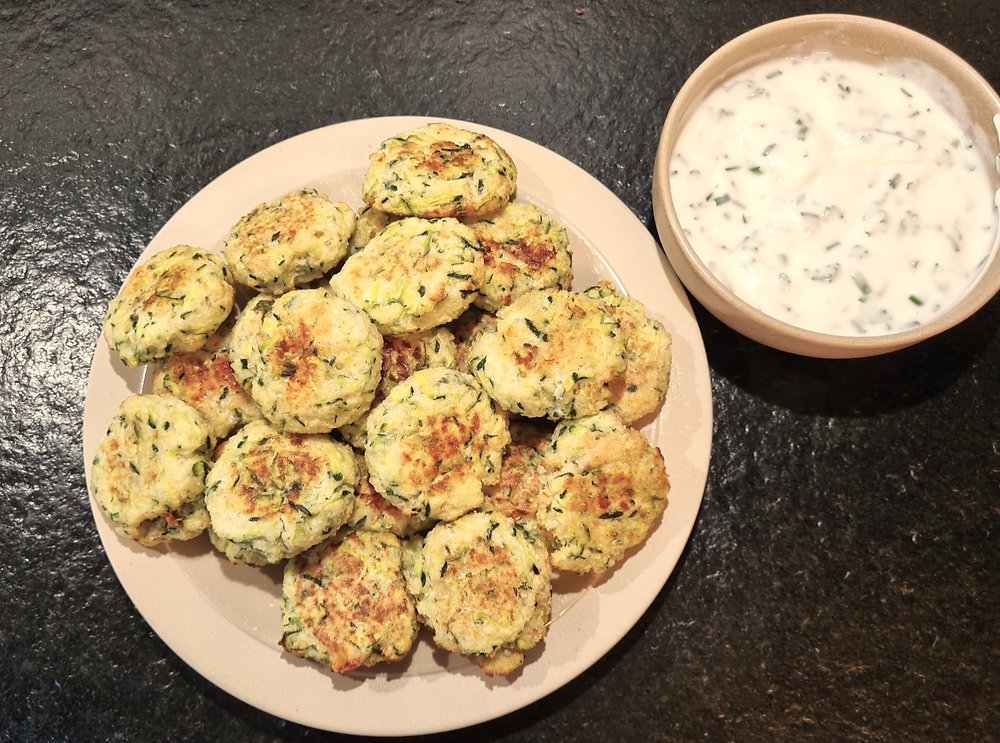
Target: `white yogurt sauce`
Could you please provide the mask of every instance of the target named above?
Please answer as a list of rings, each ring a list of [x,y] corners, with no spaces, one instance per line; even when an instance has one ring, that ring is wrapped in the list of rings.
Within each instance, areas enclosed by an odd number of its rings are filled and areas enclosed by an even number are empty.
[[[983,163],[988,162],[939,104],[913,79],[866,64],[820,54],[767,63],[748,70],[711,93],[683,129],[671,160],[670,186],[678,218],[695,250],[715,276],[742,299],[778,319],[810,330],[841,335],[876,335],[900,331],[925,323],[954,304],[977,276],[996,244],[998,200]]]

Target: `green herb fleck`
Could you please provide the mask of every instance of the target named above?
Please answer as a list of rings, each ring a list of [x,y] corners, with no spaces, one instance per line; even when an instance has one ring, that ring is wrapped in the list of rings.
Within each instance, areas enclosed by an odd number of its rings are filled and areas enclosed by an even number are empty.
[[[531,332],[537,337],[544,342],[548,342],[548,335],[535,326],[533,322],[529,318],[525,318],[525,322]]]

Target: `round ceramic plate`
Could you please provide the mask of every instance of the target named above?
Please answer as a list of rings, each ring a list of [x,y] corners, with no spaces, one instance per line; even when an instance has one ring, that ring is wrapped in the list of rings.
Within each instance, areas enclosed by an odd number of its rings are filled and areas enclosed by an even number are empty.
[[[487,679],[472,661],[436,650],[425,631],[408,661],[342,676],[281,651],[280,567],[257,569],[229,564],[204,537],[149,550],[118,536],[90,498],[95,522],[112,567],[137,609],[172,650],[207,679],[244,702],[289,721],[336,732],[384,736],[438,732],[472,725],[516,711],[572,680],[611,649],[639,619],[665,584],[686,544],[701,503],[709,462],[712,422],[710,377],[700,332],[684,292],[648,230],[609,190],[568,160],[530,141],[476,124],[456,121],[456,125],[488,134],[509,152],[519,170],[517,200],[534,202],[568,228],[574,259],[574,287],[583,288],[608,278],[638,300],[672,332],[674,361],[668,397],[660,410],[640,426],[648,438],[662,450],[672,486],[665,515],[648,539],[611,572],[596,579],[554,575],[553,617],[546,641],[528,654],[524,667],[510,677]],[[240,163],[209,184],[174,215],[148,245],[139,262],[161,249],[184,243],[219,250],[231,226],[258,203],[308,185],[357,207],[369,153],[388,137],[430,120],[425,118],[389,117],[334,124],[278,143]],[[87,389],[83,441],[88,484],[94,451],[122,399],[143,389],[143,369],[126,369],[114,357],[102,337],[95,351]]]

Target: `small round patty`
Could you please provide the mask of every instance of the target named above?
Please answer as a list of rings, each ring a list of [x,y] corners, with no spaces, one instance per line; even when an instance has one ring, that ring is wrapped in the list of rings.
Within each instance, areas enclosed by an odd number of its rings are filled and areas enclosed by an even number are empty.
[[[536,531],[500,513],[474,511],[454,521],[438,524],[422,538],[409,541],[404,557],[404,571],[409,589],[415,598],[418,616],[433,632],[434,642],[443,649],[474,658],[488,674],[511,672],[523,663],[523,652],[543,640],[551,609],[551,571],[544,541]]]
[[[157,394],[169,394],[179,398],[190,404],[202,415],[212,428],[214,436],[221,440],[248,422],[260,419],[262,415],[259,407],[235,377],[226,345],[229,339],[228,334],[221,337],[207,348],[170,356],[155,366],[152,378],[152,391]]]
[[[399,218],[395,215],[391,215],[379,209],[365,205],[358,210],[356,217],[356,223],[349,242],[348,254],[354,254],[364,248],[368,242],[391,222]]]
[[[343,674],[381,662],[401,661],[410,652],[418,630],[415,608],[402,575],[402,543],[395,534],[357,531],[348,534],[340,541],[328,540],[288,561],[285,567],[280,601],[283,619],[282,647],[294,655],[327,665],[336,673]]]
[[[453,519],[480,505],[483,499],[483,483],[496,482],[504,449],[510,440],[506,414],[497,408],[471,375],[443,367],[430,367],[416,372],[393,388],[385,399],[374,408],[368,418],[365,456],[372,484],[387,500],[402,510],[433,519]]]
[[[226,348],[234,376],[239,383],[249,394],[253,386],[254,372],[250,362],[257,353],[256,336],[260,332],[263,316],[273,305],[274,297],[264,294],[258,294],[250,299],[241,309],[227,340]]]
[[[384,335],[400,334],[424,330],[450,322],[466,310],[481,288],[485,273],[482,250],[471,228],[454,219],[422,219],[413,217],[393,222],[371,239],[361,251],[352,255],[329,281],[332,290],[368,313]]]
[[[625,344],[619,326],[602,302],[579,292],[551,289],[527,292],[496,313],[496,330],[485,329],[474,338],[468,352],[468,366],[490,395],[507,411],[529,417],[572,418],[595,413],[607,405],[611,395],[611,385],[625,370],[626,359]]]
[[[256,333],[239,334],[244,346],[233,348],[234,366],[242,368],[244,358],[248,365],[248,390],[266,418],[276,426],[289,432],[312,433],[327,432],[358,419],[370,408],[381,374],[382,337],[367,315],[355,306],[324,289],[297,289],[279,296],[260,316],[260,326]],[[255,321],[248,321],[251,331]]]
[[[509,304],[517,297],[531,290],[557,288],[569,290],[572,282],[572,258],[567,231],[532,203],[510,202],[498,212],[468,222],[484,250],[485,278],[483,288],[474,301],[476,305],[493,312]]]
[[[537,419],[516,419],[509,422],[511,442],[506,449],[502,460],[500,476],[495,483],[484,485],[485,500],[482,509],[500,512],[516,520],[536,519],[542,491],[540,467],[544,450],[548,447],[551,430],[546,426],[539,425]]]
[[[601,282],[586,290],[586,294],[602,301],[621,327],[626,347],[626,366],[624,374],[614,382],[608,409],[617,413],[625,423],[632,423],[655,411],[664,400],[668,390],[672,361],[672,337],[660,321],[648,317],[642,303],[621,293],[608,282]]]
[[[383,336],[381,378],[373,400],[373,406],[385,399],[390,389],[417,370],[434,366],[457,368],[457,349],[454,336],[448,328],[442,326],[406,334]],[[352,423],[339,427],[338,434],[355,448],[364,449],[365,443],[368,411]]]
[[[343,529],[389,532],[401,537],[407,537],[426,530],[434,524],[433,520],[402,511],[384,498],[371,484],[363,452],[355,450],[359,474],[359,479],[355,493],[355,504],[351,515]]]
[[[208,251],[185,245],[179,245],[157,253],[135,269],[109,304],[103,319],[103,331],[108,344],[126,366],[133,367],[164,358],[170,354],[200,349],[229,315],[234,303],[235,290],[231,282],[231,275],[222,258]]]
[[[356,220],[355,212],[345,203],[335,202],[315,189],[306,188],[257,205],[234,225],[223,247],[222,253],[237,281],[255,290],[277,295],[319,278],[330,271],[346,256]]]
[[[119,533],[148,547],[172,540],[186,540],[198,536],[210,525],[204,499],[204,482],[215,440],[210,426],[194,408],[180,399],[167,395],[132,395],[123,400],[98,447],[92,464],[91,489],[93,497]]]
[[[639,431],[626,425],[613,412],[603,411],[594,415],[557,424],[542,462],[542,505],[539,511],[539,523],[546,535],[554,568],[579,573],[602,572],[623,559],[627,550],[643,541],[665,509],[670,486],[661,452],[649,444]]]
[[[445,123],[430,123],[399,134],[383,141],[370,157],[370,165],[362,184],[362,195],[365,203],[388,213],[403,216],[440,217],[476,216],[496,211],[509,201],[516,189],[517,170],[510,156],[490,137]]]
[[[257,566],[276,563],[314,546],[345,524],[353,511],[358,472],[353,450],[323,434],[303,434],[283,433],[264,421],[255,421],[246,425],[225,443],[205,480],[205,503],[211,518],[210,536],[213,544],[233,562]]]

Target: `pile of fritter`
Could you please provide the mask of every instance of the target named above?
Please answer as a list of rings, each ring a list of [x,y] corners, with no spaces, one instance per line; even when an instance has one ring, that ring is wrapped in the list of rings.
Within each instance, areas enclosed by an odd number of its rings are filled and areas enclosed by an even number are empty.
[[[516,199],[517,168],[509,156],[490,136],[435,122],[389,138],[372,154],[357,210],[308,187],[259,205],[234,224],[219,253],[190,246],[173,246],[135,268],[106,310],[104,337],[125,366],[152,365],[152,390],[124,399],[92,461],[92,495],[120,534],[147,546],[203,535],[232,562],[254,567],[284,563],[281,645],[290,653],[320,662],[338,673],[407,657],[423,624],[441,649],[473,658],[488,675],[513,673],[545,635],[550,619],[553,570],[596,574],[610,569],[645,538],[664,512],[670,485],[661,454],[634,425],[656,412],[666,396],[671,366],[671,336],[640,304],[605,281],[580,292],[572,288],[572,257],[567,230],[537,205]]]

